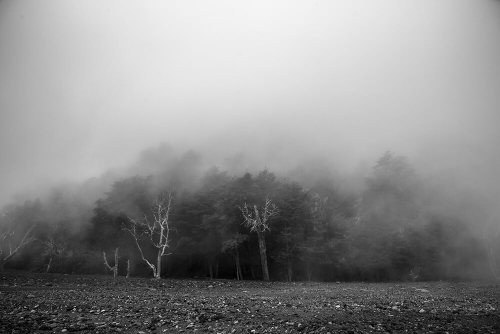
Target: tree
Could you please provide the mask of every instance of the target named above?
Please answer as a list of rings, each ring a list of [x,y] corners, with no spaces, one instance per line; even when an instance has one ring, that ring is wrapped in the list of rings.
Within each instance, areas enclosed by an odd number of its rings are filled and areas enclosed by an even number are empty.
[[[33,223],[26,231],[20,241],[19,241],[13,245],[13,238],[15,231],[13,228],[12,219],[8,214],[4,214],[5,221],[7,219],[6,225],[2,229],[0,233],[0,271],[3,271],[4,266],[6,262],[16,255],[27,245],[35,240],[36,240],[33,230],[37,223]]]
[[[229,222],[224,214],[216,211],[214,214],[208,215],[204,215],[201,220],[201,223],[196,227],[197,231],[197,246],[203,249],[204,256],[209,272],[210,278],[218,278],[218,262],[217,258],[221,251],[222,239],[226,226]]]
[[[231,181],[226,172],[222,172],[216,167],[212,167],[206,172],[199,189],[190,194],[185,194],[178,203],[177,218],[176,222],[179,232],[182,236],[179,247],[187,258],[186,264],[188,265],[186,269],[196,276],[200,275],[202,271],[208,271],[211,278],[218,277],[218,266],[223,242],[226,237],[231,226],[235,225],[236,219],[230,215],[234,209],[227,201],[228,196],[227,191]]]
[[[274,224],[272,235],[275,245],[274,250],[271,244],[271,257],[275,260],[283,265],[285,269],[285,276],[288,281],[292,281],[294,268],[299,250],[306,236],[308,235],[311,228],[311,217],[308,194],[298,183],[282,183],[278,190],[277,198],[280,208],[280,215]]]
[[[114,266],[112,267],[109,265],[106,257],[106,253],[104,251],[103,253],[104,263],[107,268],[111,271],[113,272],[113,276],[116,277],[117,277],[118,273],[118,263],[119,257],[118,252],[119,248],[116,248],[114,252]]]
[[[129,218],[129,224],[122,227],[131,234],[139,250],[141,257],[153,271],[153,276],[158,279],[161,278],[161,261],[163,256],[170,255],[171,253],[166,254],[165,252],[170,245],[170,232],[173,230],[171,225],[170,218],[173,197],[169,191],[157,197],[151,209],[153,217],[149,217],[145,214],[139,219]],[[157,249],[156,265],[151,262],[145,257],[140,241],[144,235],[152,246]]]
[[[242,243],[248,239],[248,235],[237,233],[235,233],[229,236],[223,241],[221,251],[229,253],[234,259],[236,264],[236,270],[237,280],[242,280],[243,278],[240,261],[240,258],[238,249],[241,243]]]
[[[139,216],[144,212],[148,210],[150,202],[152,185],[152,176],[147,177],[135,176],[116,181],[112,186],[111,191],[106,193],[106,199],[97,201],[98,207],[105,209],[110,214],[115,215],[134,216]]]
[[[41,254],[48,257],[49,261],[46,268],[46,273],[48,273],[50,269],[53,259],[56,258],[63,257],[66,253],[68,248],[68,244],[65,240],[53,235],[54,234],[50,234],[42,240],[43,249]]]
[[[373,275],[377,279],[389,278],[395,279],[397,275],[406,275],[420,266],[419,250],[411,246],[411,235],[423,227],[423,217],[424,213],[418,191],[419,187],[419,178],[405,156],[395,156],[390,152],[386,152],[377,162],[373,169],[371,174],[366,180],[366,188],[363,193],[359,207],[358,219],[350,230],[350,236],[353,241],[351,255],[364,275]]]
[[[264,280],[269,281],[269,274],[267,261],[267,257],[265,237],[264,233],[270,229],[268,220],[272,217],[278,215],[279,211],[275,204],[272,204],[270,199],[266,197],[265,205],[259,209],[257,205],[253,205],[253,210],[246,202],[243,206],[239,208],[244,218],[244,225],[249,228],[251,232],[256,232],[258,237],[261,262]]]
[[[486,249],[488,259],[488,263],[491,271],[492,276],[497,280],[500,280],[500,257],[498,253],[500,249],[500,230],[498,225],[496,225],[496,230],[493,224],[493,218],[491,218],[489,223],[485,229],[483,238]]]
[[[307,279],[310,281],[313,276],[313,266],[332,265],[333,262],[329,255],[329,246],[334,239],[334,235],[331,231],[332,220],[330,215],[332,206],[328,202],[329,196],[321,197],[319,194],[315,193],[309,195],[310,203],[310,212],[312,224],[309,232],[304,236],[304,240],[300,243],[299,248],[300,252],[298,256],[304,262]]]

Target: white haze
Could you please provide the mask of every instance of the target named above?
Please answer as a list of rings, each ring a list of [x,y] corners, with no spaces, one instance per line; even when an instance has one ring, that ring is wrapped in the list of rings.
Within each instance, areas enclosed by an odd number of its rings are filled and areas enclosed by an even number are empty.
[[[215,163],[242,151],[262,168],[292,170],[297,162],[313,161],[320,155],[338,169],[349,173],[371,164],[387,150],[408,156],[418,171],[432,179],[448,175],[444,182],[451,192],[471,193],[475,202],[487,201],[489,210],[500,206],[500,3],[496,1],[467,0],[301,1],[53,1],[1,0],[0,10],[0,206],[9,202],[15,193],[63,179],[77,181],[99,175],[110,168],[130,165],[143,149],[165,142],[180,151],[193,149]]]

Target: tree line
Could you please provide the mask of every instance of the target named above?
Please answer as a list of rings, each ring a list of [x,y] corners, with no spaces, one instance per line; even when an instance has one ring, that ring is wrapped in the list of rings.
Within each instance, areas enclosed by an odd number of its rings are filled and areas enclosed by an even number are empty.
[[[183,188],[177,183],[158,183],[158,177],[138,175],[121,179],[113,183],[110,190],[90,207],[86,207],[76,200],[69,205],[60,204],[69,200],[63,196],[51,202],[53,206],[61,205],[61,218],[47,213],[47,205],[38,200],[8,206],[3,209],[0,262],[1,266],[45,272],[49,272],[135,276],[283,280],[287,281],[304,280],[334,281],[357,280],[435,280],[442,279],[499,278],[498,263],[499,233],[481,237],[472,232],[469,223],[434,207],[432,192],[406,158],[387,151],[375,164],[366,178],[362,192],[350,192],[339,189],[333,179],[322,179],[306,189],[298,182],[278,176],[266,169],[254,174],[231,175],[215,166],[207,170],[196,187]],[[78,229],[73,229],[67,217],[83,221]]]

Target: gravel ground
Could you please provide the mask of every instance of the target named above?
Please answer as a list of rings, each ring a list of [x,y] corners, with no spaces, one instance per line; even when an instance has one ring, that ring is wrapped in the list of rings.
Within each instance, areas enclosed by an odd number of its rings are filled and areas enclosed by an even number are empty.
[[[0,333],[59,333],[68,332],[93,333],[320,333],[500,333],[500,284],[496,282],[433,282],[411,283],[296,283],[214,280],[188,280],[125,278],[121,277],[43,274],[13,271],[6,271],[0,275]]]

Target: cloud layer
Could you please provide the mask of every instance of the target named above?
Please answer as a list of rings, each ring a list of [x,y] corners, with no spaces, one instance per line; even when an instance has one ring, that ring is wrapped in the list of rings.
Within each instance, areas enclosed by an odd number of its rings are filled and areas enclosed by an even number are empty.
[[[437,173],[441,169],[457,168],[473,175],[471,183],[479,189],[489,186],[488,193],[498,194],[499,181],[494,179],[500,165],[499,133],[500,75],[499,3],[491,1],[385,1],[381,3],[354,1],[199,2],[81,1],[46,1],[42,3],[21,0],[0,2],[0,128],[1,176],[0,205],[8,202],[14,193],[32,185],[63,179],[79,180],[98,175],[111,167],[129,165],[143,149],[165,141],[182,150],[191,148],[217,160],[244,151],[265,166],[286,165],[318,155],[325,156],[344,170],[354,169],[362,159],[371,163],[387,149],[409,156],[420,169]]]

